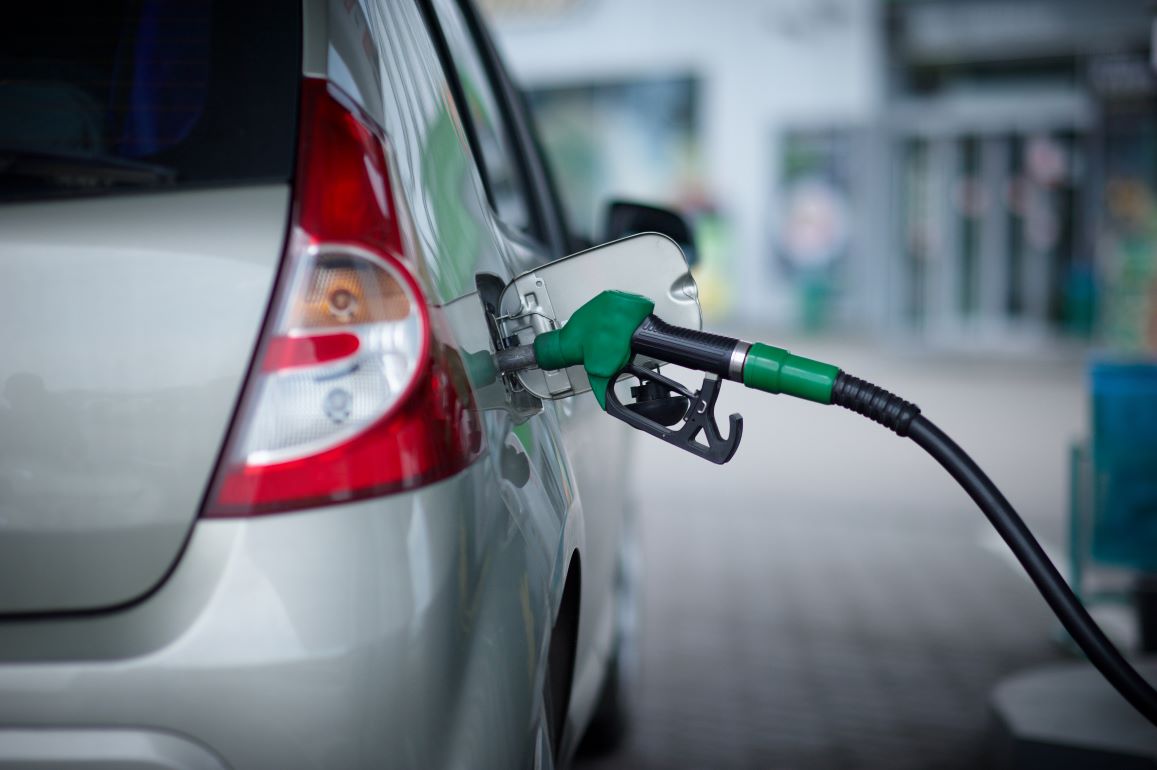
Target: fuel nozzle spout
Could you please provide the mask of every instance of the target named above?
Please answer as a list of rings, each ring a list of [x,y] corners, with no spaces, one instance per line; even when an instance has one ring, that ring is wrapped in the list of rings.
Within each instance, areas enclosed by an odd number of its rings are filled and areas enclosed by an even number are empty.
[[[580,365],[586,369],[597,399],[604,408],[607,387],[636,354],[662,362],[674,364],[742,383],[748,387],[772,393],[781,393],[822,403],[831,403],[832,389],[840,372],[836,366],[794,355],[783,349],[669,324],[653,314],[654,304],[642,296],[606,290],[581,307],[562,328],[540,334],[533,342],[537,365],[548,370]],[[524,362],[523,353],[509,351],[512,362]]]
[[[722,380],[732,380],[765,392],[786,394],[826,404],[831,403],[833,388],[841,371],[834,366],[794,355],[783,349],[669,324],[653,314],[655,304],[645,297],[617,291],[604,291],[579,308],[561,328],[539,334],[532,343],[495,352],[494,365],[502,373],[534,367],[551,370],[583,366],[600,407],[622,421],[713,462],[724,463],[734,455],[741,434],[742,417],[731,414],[728,437],[721,434],[713,411]],[[694,391],[658,373],[658,364],[669,363],[705,373],[703,384]],[[614,383],[623,377],[634,377],[640,384],[631,390],[636,401],[624,404],[615,393]],[[674,414],[685,404],[682,415]]]
[[[496,351],[493,356],[493,360],[495,367],[499,373],[510,373],[538,366],[537,359],[533,345],[522,345]]]
[[[771,393],[780,393],[826,404],[831,403],[833,388],[840,371],[836,366],[794,355],[780,348],[668,324],[653,314],[654,303],[645,297],[618,291],[604,291],[581,307],[561,328],[538,334],[532,345],[511,348],[494,354],[498,371],[515,371],[536,366],[547,370],[583,365],[599,405],[606,410],[608,390],[637,355],[650,360],[679,365]]]

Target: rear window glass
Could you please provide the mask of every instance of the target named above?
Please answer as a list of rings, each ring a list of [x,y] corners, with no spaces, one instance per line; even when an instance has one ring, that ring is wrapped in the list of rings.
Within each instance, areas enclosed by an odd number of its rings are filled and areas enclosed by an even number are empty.
[[[245,183],[291,179],[293,170],[300,61],[300,13],[284,3],[228,0],[140,0],[127,2],[83,0],[25,5],[0,25],[0,199],[21,199],[60,195],[97,194],[132,189]]]

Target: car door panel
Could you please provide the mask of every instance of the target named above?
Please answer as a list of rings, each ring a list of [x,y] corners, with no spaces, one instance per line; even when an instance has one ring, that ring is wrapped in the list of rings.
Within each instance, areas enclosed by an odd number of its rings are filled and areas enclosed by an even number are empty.
[[[553,409],[528,417],[497,407],[481,411],[486,437],[486,460],[502,506],[503,526],[475,529],[479,539],[469,545],[477,558],[467,559],[462,579],[472,603],[463,610],[464,632],[472,636],[463,672],[461,706],[449,719],[448,730],[464,738],[447,745],[478,746],[468,735],[493,734],[496,743],[487,749],[495,766],[519,764],[521,747],[505,742],[494,732],[502,727],[524,737],[535,726],[544,674],[547,636],[557,609],[570,553],[580,546],[582,509],[569,454],[561,439],[564,429]],[[476,277],[484,273],[508,282],[518,269],[546,257],[527,243],[511,238],[496,221],[435,48],[417,4],[384,0],[365,4],[365,23],[383,74],[380,122],[391,145],[395,188],[416,233],[415,262],[439,307],[433,309],[465,362],[489,350],[485,317],[477,310]],[[334,68],[364,53],[367,44],[350,33],[329,36],[333,42],[327,66]],[[341,0],[332,0],[328,23],[359,24]],[[475,393],[486,406],[486,383],[475,381]],[[476,756],[459,758],[464,766],[488,765]],[[363,74],[358,89],[374,87],[373,79]],[[525,457],[524,473],[511,458]],[[367,69],[346,66],[345,71],[355,75]],[[349,50],[336,50],[344,39]]]

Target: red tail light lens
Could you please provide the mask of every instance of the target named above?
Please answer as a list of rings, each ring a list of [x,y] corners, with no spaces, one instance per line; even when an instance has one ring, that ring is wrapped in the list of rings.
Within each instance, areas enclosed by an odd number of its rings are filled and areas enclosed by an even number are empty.
[[[449,476],[467,466],[480,453],[481,433],[459,358],[432,331],[430,309],[403,253],[403,235],[393,195],[384,141],[374,123],[325,80],[306,79],[303,86],[301,138],[293,224],[273,304],[241,404],[213,483],[204,516],[236,516],[284,511],[409,489]]]
[[[343,332],[293,337],[275,337],[270,340],[262,362],[264,372],[278,372],[301,366],[313,366],[348,358],[360,349],[360,338],[356,334]]]

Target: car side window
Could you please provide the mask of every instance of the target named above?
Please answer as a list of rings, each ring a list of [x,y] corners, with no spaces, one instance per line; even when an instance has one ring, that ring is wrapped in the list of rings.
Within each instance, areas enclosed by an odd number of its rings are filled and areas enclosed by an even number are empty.
[[[433,0],[432,4],[442,31],[460,88],[460,98],[466,103],[457,105],[460,110],[465,106],[466,118],[472,124],[483,173],[491,200],[498,216],[503,222],[522,231],[533,233],[530,203],[514,141],[499,104],[499,98],[488,78],[486,69],[459,8],[452,0]]]

